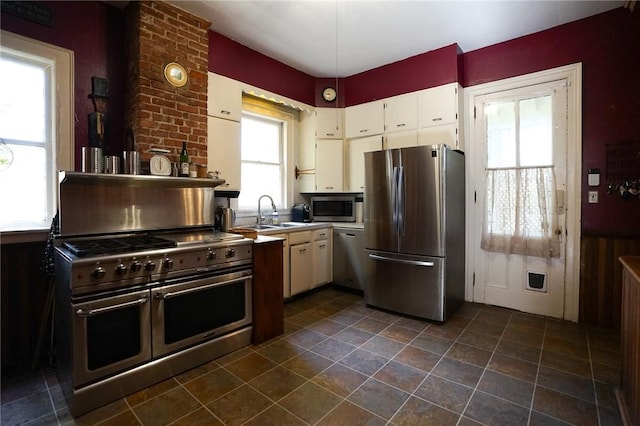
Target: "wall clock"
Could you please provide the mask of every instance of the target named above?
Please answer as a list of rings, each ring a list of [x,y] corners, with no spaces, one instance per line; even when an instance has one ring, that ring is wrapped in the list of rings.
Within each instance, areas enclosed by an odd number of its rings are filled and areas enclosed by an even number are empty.
[[[334,87],[328,87],[323,90],[322,95],[322,96],[325,101],[332,102],[336,99],[337,93]]]
[[[166,80],[172,85],[176,87],[180,87],[184,86],[187,82],[188,78],[186,70],[183,66],[175,62],[171,62],[166,65],[164,71],[164,75]]]

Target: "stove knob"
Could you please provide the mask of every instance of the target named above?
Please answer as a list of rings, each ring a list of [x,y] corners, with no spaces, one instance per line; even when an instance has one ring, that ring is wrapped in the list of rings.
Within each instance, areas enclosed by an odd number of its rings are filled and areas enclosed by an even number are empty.
[[[235,250],[232,248],[228,248],[226,252],[226,257],[229,258],[235,257]]]
[[[95,270],[94,270],[92,274],[93,278],[97,279],[101,279],[105,277],[106,273],[106,270],[100,266],[97,266]]]
[[[173,260],[167,257],[163,261],[163,268],[168,269],[172,269],[173,267]]]
[[[145,271],[152,271],[154,270],[156,265],[155,264],[153,261],[149,260],[145,265],[144,267]]]
[[[140,261],[139,261],[136,260],[131,263],[130,268],[132,272],[137,272],[141,270],[142,269],[142,265]]]
[[[126,274],[128,269],[127,270],[127,266],[123,263],[121,263],[117,265],[115,271],[118,276],[121,276]]]
[[[207,258],[208,260],[212,260],[216,259],[217,256],[215,250],[211,249],[209,249],[207,253]]]

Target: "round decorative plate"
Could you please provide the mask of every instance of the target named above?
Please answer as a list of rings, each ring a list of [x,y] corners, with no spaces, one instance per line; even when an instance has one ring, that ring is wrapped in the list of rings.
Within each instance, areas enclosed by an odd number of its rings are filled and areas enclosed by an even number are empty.
[[[187,82],[188,78],[186,70],[183,66],[175,62],[171,62],[166,65],[164,71],[164,75],[167,81],[171,84],[176,87],[180,87],[184,86]]]

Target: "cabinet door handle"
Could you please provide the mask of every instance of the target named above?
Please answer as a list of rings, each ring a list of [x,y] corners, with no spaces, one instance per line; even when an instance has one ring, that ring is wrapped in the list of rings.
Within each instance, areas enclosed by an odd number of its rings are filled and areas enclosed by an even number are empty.
[[[326,133],[326,136],[334,136],[334,133]]]
[[[442,118],[440,117],[436,117],[438,118],[433,118],[432,121],[442,121]]]
[[[326,248],[326,244],[321,244],[323,245],[319,245],[319,249],[320,248],[323,249],[321,248]]]
[[[359,131],[361,132],[359,133],[364,133],[368,132],[368,129],[363,129]]]
[[[224,110],[222,110],[219,112],[225,115],[230,115],[230,111]]]
[[[306,253],[306,249],[300,249],[299,252],[301,254]]]
[[[396,127],[403,127],[407,125],[405,123],[401,123],[396,125],[398,126]]]

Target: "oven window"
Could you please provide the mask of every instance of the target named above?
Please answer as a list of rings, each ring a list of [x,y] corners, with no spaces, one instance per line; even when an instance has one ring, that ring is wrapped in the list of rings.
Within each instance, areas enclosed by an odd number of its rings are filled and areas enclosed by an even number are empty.
[[[141,352],[140,317],[140,306],[127,307],[87,318],[87,358],[89,370],[95,370],[135,356]]]
[[[168,299],[164,300],[165,332],[165,344],[169,344],[210,331],[214,332],[217,328],[242,320],[246,317],[246,289],[244,280],[230,284],[218,286]]]
[[[327,216],[331,217],[350,216],[353,214],[352,207],[352,203],[347,201],[315,201],[313,204],[313,216]]]

